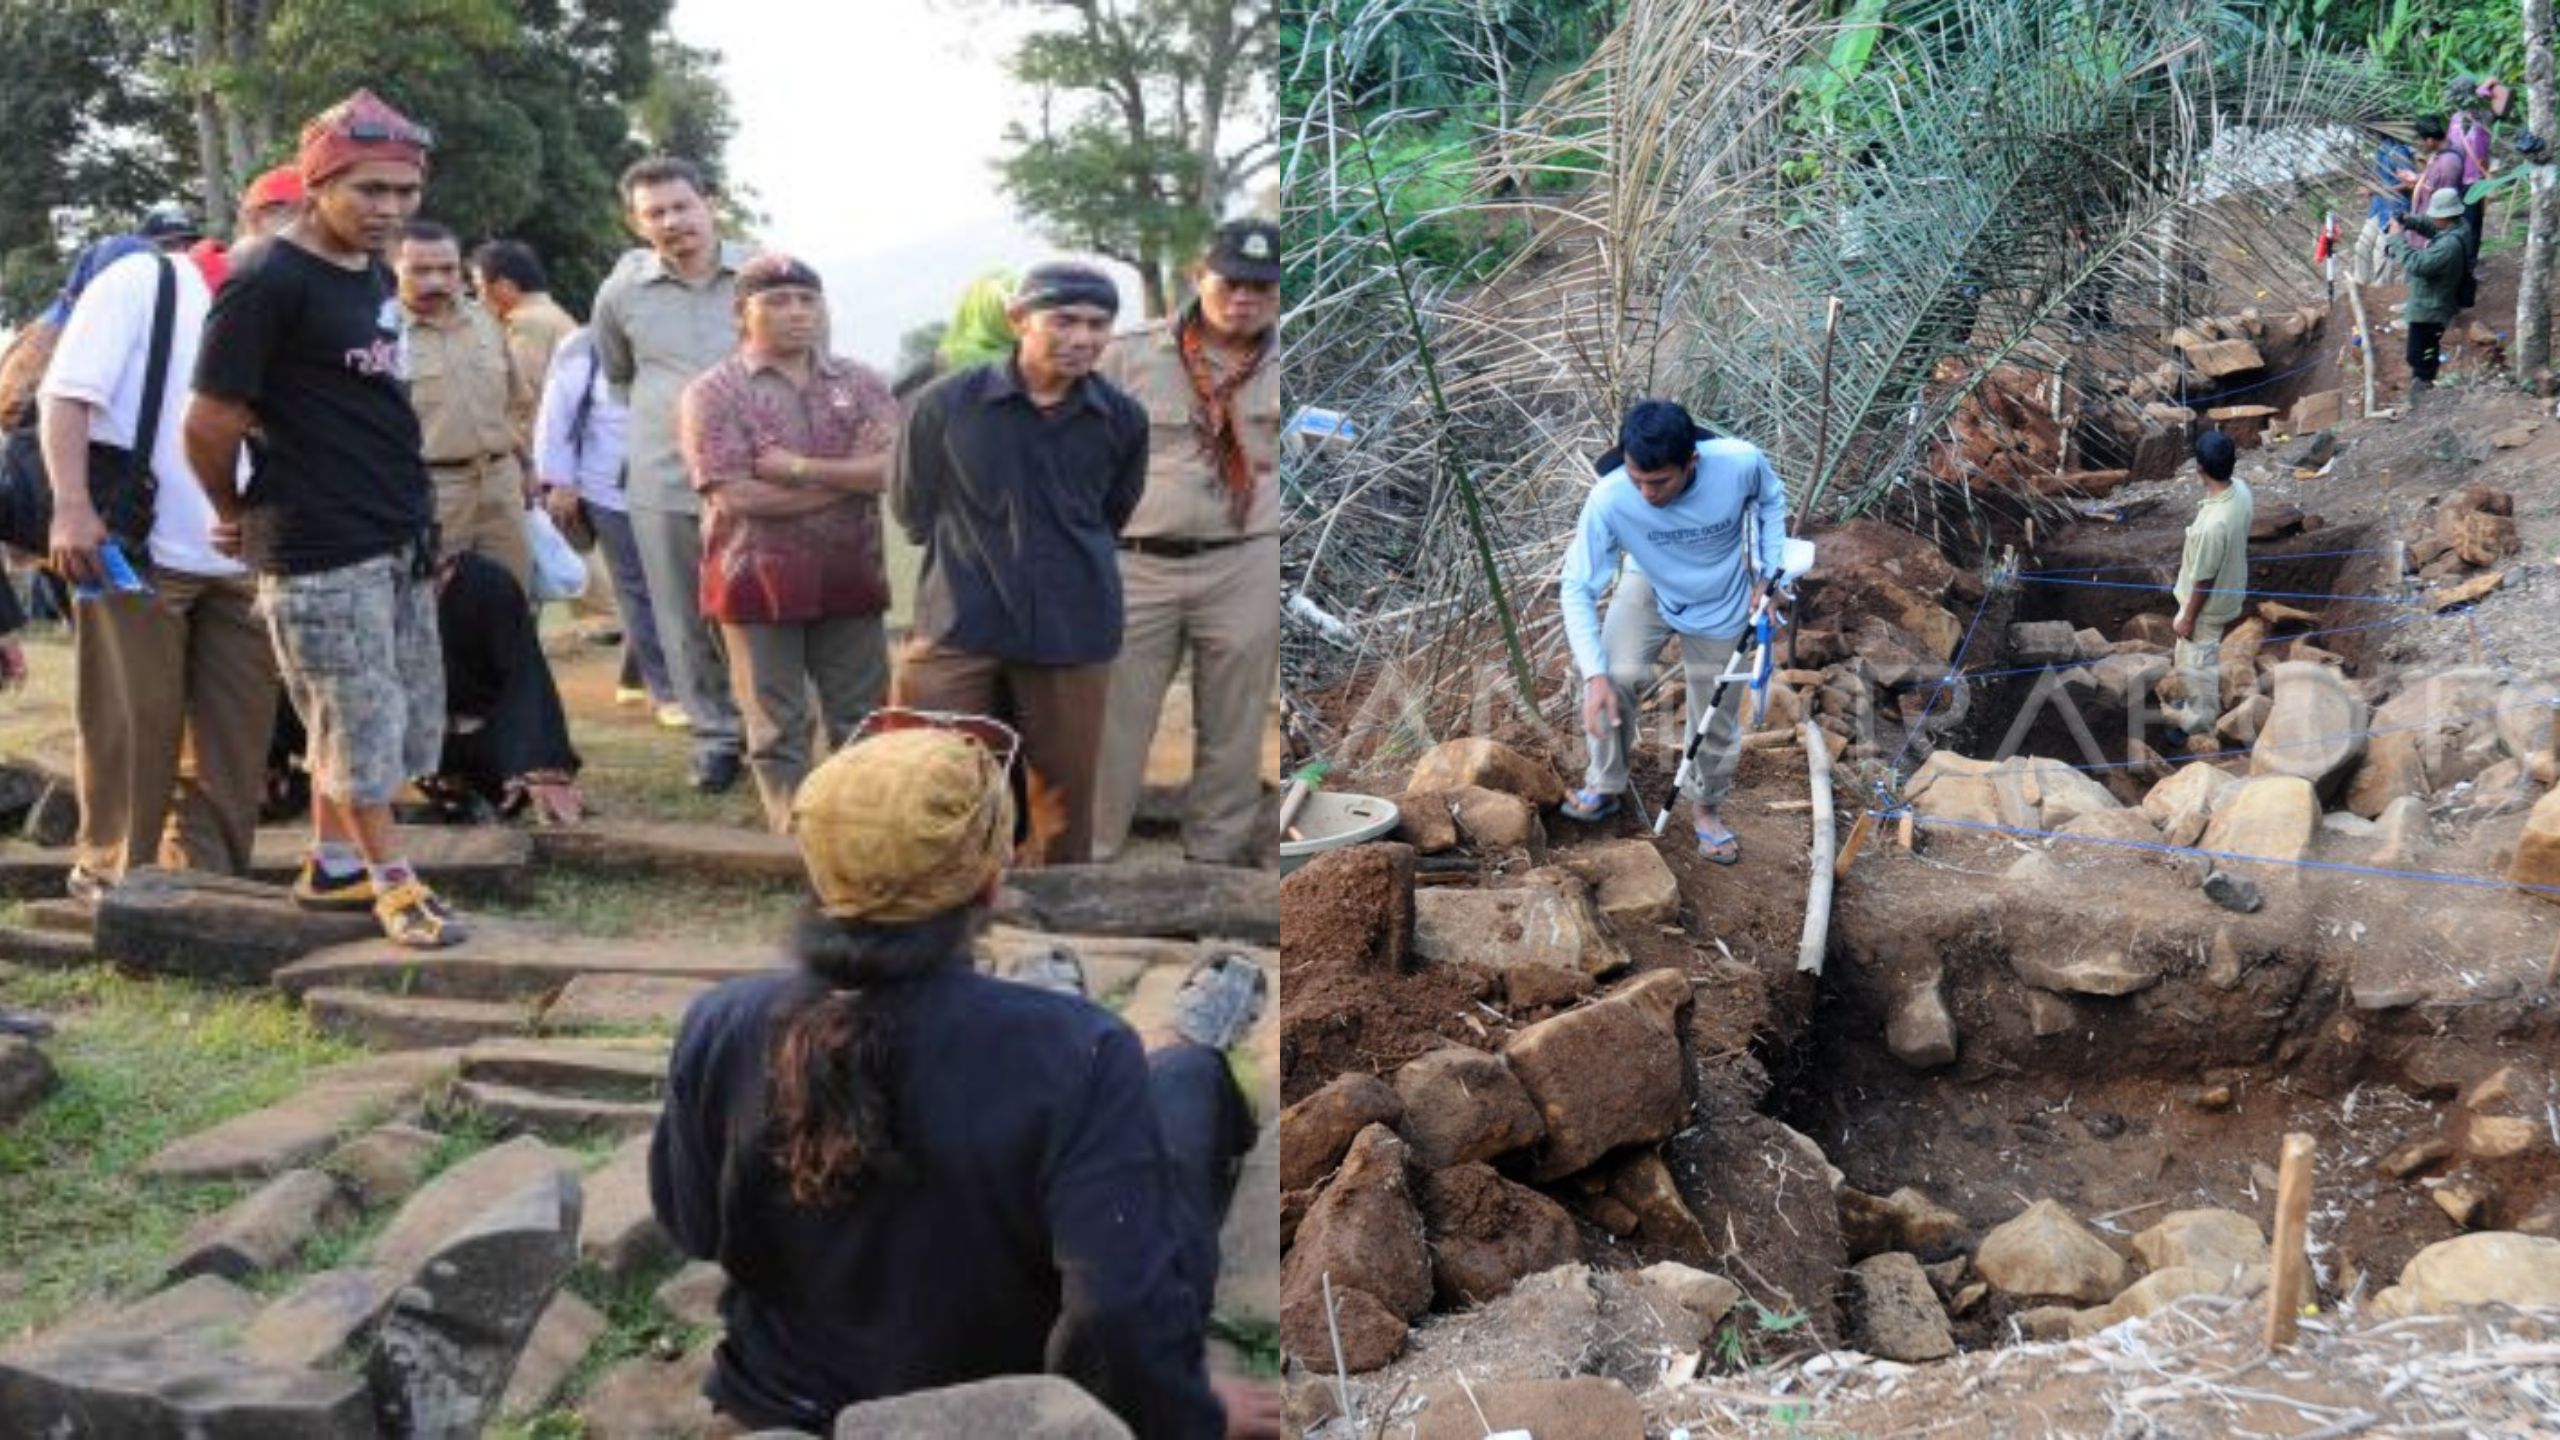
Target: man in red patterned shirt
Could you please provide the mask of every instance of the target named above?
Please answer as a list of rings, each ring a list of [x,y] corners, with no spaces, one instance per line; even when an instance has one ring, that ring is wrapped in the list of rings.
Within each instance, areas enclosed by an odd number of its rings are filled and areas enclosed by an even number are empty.
[[[742,265],[734,282],[743,340],[733,356],[690,382],[679,406],[680,441],[691,484],[703,497],[702,613],[723,630],[734,692],[743,704],[749,761],[773,830],[790,830],[792,800],[811,763],[810,688],[815,687],[830,752],[885,697],[889,675],[883,614],[888,598],[877,497],[885,486],[897,410],[885,380],[862,365],[822,351],[827,311],[818,274],[789,255],[767,254]]]

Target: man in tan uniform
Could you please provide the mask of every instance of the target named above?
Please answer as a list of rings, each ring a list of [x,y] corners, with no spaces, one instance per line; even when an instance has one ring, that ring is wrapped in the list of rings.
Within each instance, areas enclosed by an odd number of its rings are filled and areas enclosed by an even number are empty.
[[[1191,861],[1247,866],[1269,863],[1277,838],[1259,829],[1263,740],[1276,681],[1280,624],[1279,505],[1275,473],[1280,401],[1276,330],[1281,269],[1278,230],[1266,222],[1246,219],[1221,226],[1197,272],[1198,300],[1179,315],[1114,342],[1099,372],[1143,404],[1151,425],[1146,492],[1119,541],[1126,614],[1122,651],[1114,664],[1097,788],[1095,836],[1096,857],[1108,859],[1125,844],[1168,685],[1186,659],[1191,669],[1195,749],[1184,822],[1184,847]]]
[[[483,305],[504,326],[509,351],[530,392],[540,396],[552,357],[560,345],[579,328],[579,323],[549,294],[547,272],[531,246],[516,240],[494,240],[480,246],[471,259]]]
[[[395,264],[403,312],[411,398],[419,420],[433,488],[441,555],[478,551],[503,566],[522,588],[529,585],[530,555],[524,531],[524,511],[531,502],[523,456],[535,394],[518,371],[498,321],[461,297],[461,253],[452,231],[431,221],[412,221],[402,233]]]
[[[2211,749],[2222,706],[2219,645],[2226,626],[2240,614],[2247,584],[2247,552],[2254,503],[2248,485],[2233,478],[2237,450],[2231,438],[2216,430],[2200,436],[2195,444],[2198,469],[2206,494],[2185,534],[2181,565],[2173,592],[2180,608],[2172,626],[2178,638],[2174,664],[2186,693],[2167,713],[2173,727],[2166,736],[2169,749]]]

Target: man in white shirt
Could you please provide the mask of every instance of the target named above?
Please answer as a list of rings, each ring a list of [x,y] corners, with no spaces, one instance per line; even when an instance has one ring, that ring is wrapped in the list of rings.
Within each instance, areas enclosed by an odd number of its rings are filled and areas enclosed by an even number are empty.
[[[533,461],[547,510],[565,531],[581,516],[604,552],[625,637],[623,666],[616,697],[619,703],[651,702],[662,725],[683,729],[688,720],[669,673],[631,519],[625,487],[628,409],[613,398],[590,331],[581,327],[562,341],[550,358],[536,419]]]
[[[75,626],[77,773],[81,817],[70,893],[90,904],[138,864],[241,874],[249,862],[278,690],[276,662],[247,571],[212,545],[213,510],[183,458],[181,426],[210,296],[196,266],[158,252],[121,258],[98,276],[75,305],[39,390],[43,448],[54,497],[50,563],[70,583],[105,581],[104,549],[113,544],[150,592],[126,594],[111,584],[79,603]],[[92,498],[92,445],[142,453],[154,478],[147,544],[113,536]],[[153,433],[139,438],[164,271],[170,281],[171,335]]]

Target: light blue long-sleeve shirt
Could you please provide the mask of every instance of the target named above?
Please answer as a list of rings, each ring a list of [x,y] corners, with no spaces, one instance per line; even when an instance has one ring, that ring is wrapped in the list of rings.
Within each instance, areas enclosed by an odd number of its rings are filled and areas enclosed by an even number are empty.
[[[1586,678],[1608,673],[1598,601],[1617,577],[1619,557],[1629,557],[1651,582],[1662,619],[1675,633],[1707,637],[1732,636],[1743,630],[1753,577],[1777,575],[1782,563],[1787,515],[1783,484],[1761,449],[1744,441],[1721,437],[1697,443],[1698,472],[1686,491],[1660,508],[1647,501],[1622,467],[1602,476],[1587,498],[1563,566],[1561,598],[1568,640],[1577,669]],[[1745,519],[1756,520],[1757,566],[1747,560]]]

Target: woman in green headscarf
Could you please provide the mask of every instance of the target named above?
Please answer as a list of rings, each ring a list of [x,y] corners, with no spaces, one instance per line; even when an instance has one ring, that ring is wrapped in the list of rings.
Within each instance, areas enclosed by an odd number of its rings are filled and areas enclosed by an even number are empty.
[[[1017,338],[1005,311],[1016,284],[1011,271],[996,270],[980,277],[964,292],[954,316],[937,348],[940,373],[948,374],[1009,355]]]

